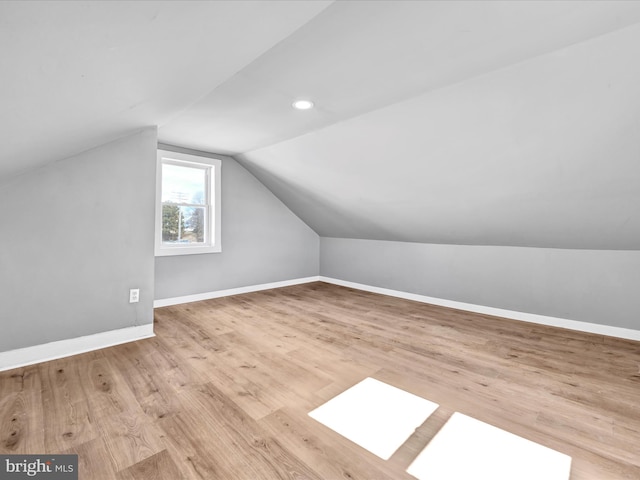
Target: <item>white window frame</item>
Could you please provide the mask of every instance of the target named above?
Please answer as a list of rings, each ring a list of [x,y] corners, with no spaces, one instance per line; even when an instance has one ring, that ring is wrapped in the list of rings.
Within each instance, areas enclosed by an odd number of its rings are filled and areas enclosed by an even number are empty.
[[[156,211],[155,234],[155,256],[167,256],[214,253],[222,252],[221,243],[221,169],[222,163],[220,159],[206,157],[158,149],[157,154],[156,181]],[[207,190],[208,194],[209,217],[205,222],[205,243],[191,244],[163,244],[162,239],[162,163],[199,167],[209,169]]]

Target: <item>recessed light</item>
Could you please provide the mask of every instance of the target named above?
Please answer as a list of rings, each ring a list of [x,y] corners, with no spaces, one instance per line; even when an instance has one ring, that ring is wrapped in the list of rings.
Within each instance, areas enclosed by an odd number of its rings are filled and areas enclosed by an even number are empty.
[[[313,102],[309,100],[305,100],[301,99],[294,102],[293,102],[292,106],[297,109],[300,110],[307,110],[313,108],[314,104]]]

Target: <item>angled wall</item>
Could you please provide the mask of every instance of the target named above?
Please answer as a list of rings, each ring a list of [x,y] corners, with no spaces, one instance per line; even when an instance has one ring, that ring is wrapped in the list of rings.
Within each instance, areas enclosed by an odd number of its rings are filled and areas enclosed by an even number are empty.
[[[571,249],[640,250],[640,203],[638,199],[640,144],[637,133],[640,122],[640,61],[640,23],[620,30],[407,99],[273,145],[239,155],[237,159],[322,237],[355,238],[435,244],[494,245]]]
[[[54,162],[0,184],[0,204],[4,213],[0,231],[0,352],[28,347],[126,328],[153,324],[153,227],[154,223],[156,131],[153,127],[64,160]],[[129,304],[129,288],[140,288],[140,303]]]
[[[159,145],[163,149],[214,157],[222,159],[222,253],[158,257],[155,261],[155,277],[156,299],[161,300],[308,277],[319,275],[319,236],[292,212],[249,172],[232,158],[165,145]]]

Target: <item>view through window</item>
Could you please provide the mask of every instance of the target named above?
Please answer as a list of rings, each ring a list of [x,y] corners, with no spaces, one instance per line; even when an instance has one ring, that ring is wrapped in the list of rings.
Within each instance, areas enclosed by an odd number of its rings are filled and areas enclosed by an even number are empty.
[[[208,186],[211,166],[162,162],[162,242],[172,244],[179,243],[197,243],[202,244],[206,243],[207,221],[209,214],[209,198]]]

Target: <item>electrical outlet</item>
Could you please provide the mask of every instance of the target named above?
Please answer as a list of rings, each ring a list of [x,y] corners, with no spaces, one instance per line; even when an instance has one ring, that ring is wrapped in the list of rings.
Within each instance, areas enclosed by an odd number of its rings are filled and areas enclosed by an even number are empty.
[[[135,303],[139,302],[139,289],[130,289],[130,297],[129,302],[131,303]]]

